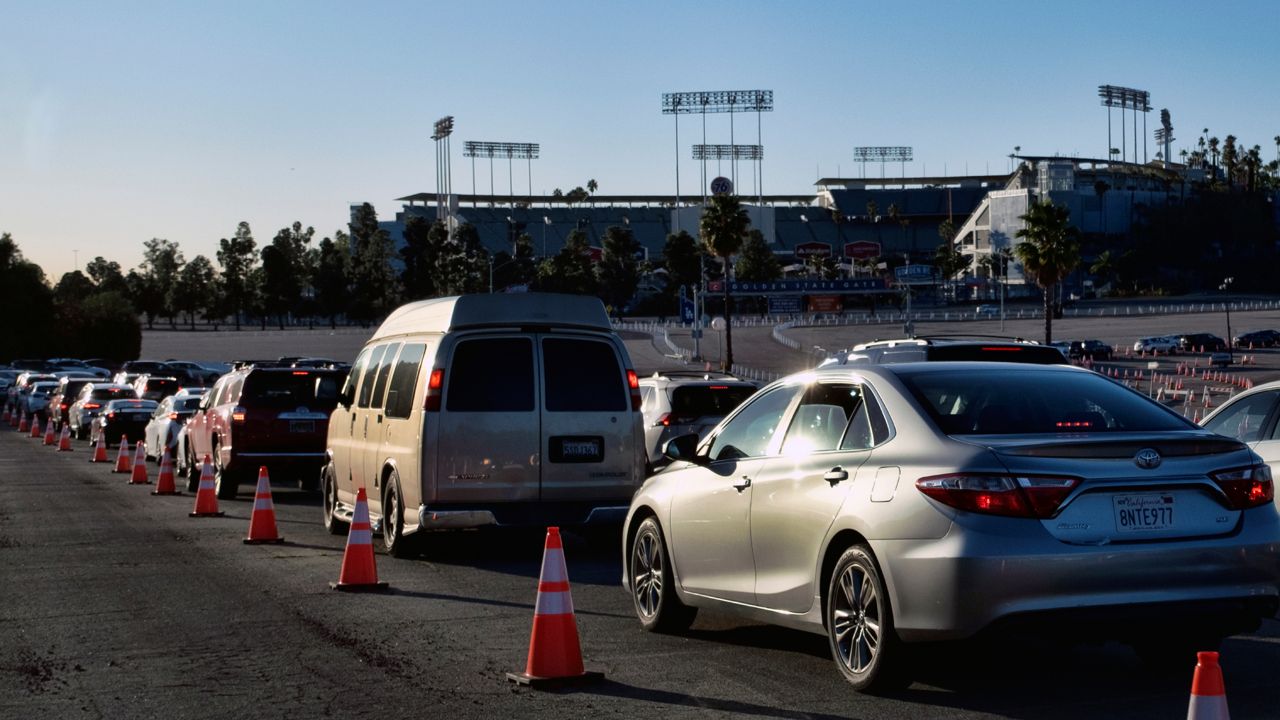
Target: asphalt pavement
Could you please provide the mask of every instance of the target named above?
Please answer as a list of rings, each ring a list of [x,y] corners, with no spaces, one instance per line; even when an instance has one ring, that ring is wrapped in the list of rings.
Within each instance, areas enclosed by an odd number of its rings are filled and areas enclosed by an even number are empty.
[[[221,503],[227,517],[189,519],[193,496],[159,497],[88,461],[87,445],[61,454],[13,431],[2,431],[0,443],[0,717],[466,717],[578,717],[981,718],[1180,717],[1185,714],[1191,672],[1152,673],[1125,646],[1079,646],[1033,643],[992,647],[967,644],[928,649],[915,655],[916,684],[892,697],[859,696],[838,676],[823,637],[705,613],[684,636],[643,633],[619,580],[619,550],[610,539],[566,534],[566,553],[586,666],[605,673],[605,681],[570,692],[550,693],[516,688],[503,675],[524,669],[543,542],[542,532],[459,533],[434,537],[421,558],[402,561],[379,554],[377,568],[392,590],[384,595],[342,594],[328,588],[339,572],[344,539],[324,533],[317,498],[280,485],[273,493],[284,545],[244,546],[251,504],[248,488],[234,501]],[[1280,624],[1269,621],[1260,632],[1227,640],[1222,657],[1231,711],[1236,718],[1275,717],[1280,706]]]

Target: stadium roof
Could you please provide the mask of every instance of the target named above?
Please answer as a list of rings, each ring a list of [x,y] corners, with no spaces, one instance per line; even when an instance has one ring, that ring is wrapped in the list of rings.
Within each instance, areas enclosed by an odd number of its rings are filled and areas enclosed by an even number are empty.
[[[536,205],[569,205],[565,197],[543,195],[473,194],[457,194],[459,206],[482,205],[509,205],[513,203]],[[630,205],[634,204],[649,205],[675,205],[676,195],[596,195],[575,204],[589,206]],[[785,195],[767,194],[762,197],[765,204],[807,204],[815,202],[815,196],[811,194],[798,195],[792,194]],[[423,192],[395,199],[403,202],[428,204],[436,202],[437,194]],[[680,195],[680,204],[693,205],[701,202],[701,194]],[[758,195],[740,195],[741,201],[750,204]]]
[[[998,174],[951,176],[882,177],[847,177],[821,178],[815,182],[815,186],[844,186],[851,185],[892,187],[911,186],[966,186],[986,184],[1002,184],[1008,181],[1011,173]]]

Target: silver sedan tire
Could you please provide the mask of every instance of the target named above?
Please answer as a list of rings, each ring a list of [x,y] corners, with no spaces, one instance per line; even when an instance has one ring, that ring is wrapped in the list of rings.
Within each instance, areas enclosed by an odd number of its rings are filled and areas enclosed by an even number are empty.
[[[831,652],[843,677],[860,692],[874,692],[899,688],[909,683],[909,678],[903,671],[902,651],[894,630],[892,615],[883,580],[877,565],[868,548],[860,544],[846,550],[837,561],[831,576],[827,597],[826,622]]]
[[[644,520],[636,530],[630,549],[629,581],[634,607],[644,629],[651,632],[678,632],[687,629],[692,623],[696,615],[696,609],[685,605],[676,595],[673,574],[661,529],[656,518],[650,517]]]

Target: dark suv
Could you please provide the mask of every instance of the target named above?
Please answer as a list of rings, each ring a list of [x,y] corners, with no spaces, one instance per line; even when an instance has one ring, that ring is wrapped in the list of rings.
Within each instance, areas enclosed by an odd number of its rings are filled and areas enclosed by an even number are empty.
[[[883,364],[928,361],[986,361],[1040,364],[1064,364],[1068,360],[1058,348],[1044,345],[1020,338],[998,338],[982,336],[928,336],[894,340],[874,341],[857,345],[850,349],[833,354],[821,363],[820,367],[851,364]]]
[[[343,371],[260,367],[249,366],[224,375],[202,399],[197,410],[184,426],[180,443],[181,463],[190,478],[198,478],[200,460],[208,454],[214,463],[216,495],[225,499],[234,497],[240,482],[252,481],[260,466],[267,466],[272,478],[295,477],[303,489],[314,489],[318,484],[321,467],[324,463],[329,417],[337,402],[339,389],[346,375]]]
[[[1080,360],[1087,359],[1096,361],[1101,360],[1111,360],[1113,352],[1113,348],[1097,339],[1070,341],[1068,355],[1071,360]]]
[[[1209,352],[1224,351],[1228,349],[1225,340],[1211,333],[1194,333],[1181,336],[1179,340],[1182,351],[1187,352]]]

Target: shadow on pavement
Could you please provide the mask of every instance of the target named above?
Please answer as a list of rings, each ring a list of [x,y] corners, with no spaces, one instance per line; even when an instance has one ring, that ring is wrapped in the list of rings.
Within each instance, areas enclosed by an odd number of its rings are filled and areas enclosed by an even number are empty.
[[[774,707],[740,701],[697,696],[634,686],[605,679],[599,683],[578,688],[576,692],[701,709],[717,713],[731,713],[764,717],[830,720],[845,720],[847,716],[808,712]]]
[[[468,567],[535,579],[539,576],[545,544],[545,528],[492,528],[483,530],[431,533],[420,541],[418,557],[430,562],[445,565]],[[617,585],[621,579],[620,540],[600,541],[596,535],[581,536],[571,531],[562,534],[570,582],[574,584],[601,585]]]

